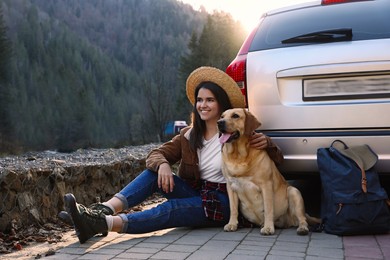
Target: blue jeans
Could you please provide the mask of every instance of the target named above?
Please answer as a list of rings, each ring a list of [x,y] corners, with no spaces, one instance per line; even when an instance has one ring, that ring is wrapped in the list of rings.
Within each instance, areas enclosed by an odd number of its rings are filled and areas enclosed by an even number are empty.
[[[217,195],[221,203],[224,221],[214,221],[207,218],[202,205],[202,200],[199,192],[191,187],[178,176],[174,175],[174,180],[175,184],[173,192],[167,193],[158,188],[157,181],[158,174],[149,170],[145,170],[118,193],[114,196],[123,202],[123,209],[125,209],[138,205],[154,193],[159,192],[168,200],[155,207],[150,209],[134,213],[124,214],[119,214],[124,224],[121,233],[130,233],[134,234],[145,233],[175,227],[208,227],[223,226],[228,222],[230,214],[228,195],[224,193],[218,192]]]

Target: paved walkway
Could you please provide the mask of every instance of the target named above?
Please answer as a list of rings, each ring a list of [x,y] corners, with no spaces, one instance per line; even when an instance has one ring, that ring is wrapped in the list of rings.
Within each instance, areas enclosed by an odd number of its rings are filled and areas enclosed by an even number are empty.
[[[257,228],[248,228],[240,229],[236,232],[224,232],[222,228],[193,229],[177,228],[139,235],[111,233],[106,237],[96,237],[91,239],[84,244],[80,244],[73,232],[69,232],[66,242],[59,247],[50,251],[53,255],[47,256],[47,249],[37,257],[37,248],[29,250],[29,256],[24,256],[12,254],[0,259],[38,259],[40,255],[42,259],[85,259],[101,260],[108,259],[175,259],[212,260],[227,259],[232,260],[237,259],[241,260],[262,259],[272,260],[295,259],[344,259],[348,260],[361,259],[390,259],[390,235],[340,237],[323,233],[311,233],[307,236],[298,236],[294,229],[277,230],[274,236],[262,236]]]

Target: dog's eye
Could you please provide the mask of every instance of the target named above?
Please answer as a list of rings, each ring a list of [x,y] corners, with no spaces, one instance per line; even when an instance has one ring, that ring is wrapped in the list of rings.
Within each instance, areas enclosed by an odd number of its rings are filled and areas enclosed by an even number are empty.
[[[239,115],[238,114],[234,114],[233,113],[232,118],[239,118]]]

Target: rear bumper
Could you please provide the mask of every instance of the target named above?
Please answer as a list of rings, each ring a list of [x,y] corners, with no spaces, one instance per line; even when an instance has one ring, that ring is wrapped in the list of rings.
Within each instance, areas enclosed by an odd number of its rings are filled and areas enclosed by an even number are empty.
[[[369,145],[374,152],[378,155],[378,162],[375,167],[379,174],[390,176],[390,129],[383,129],[373,130],[320,131],[268,131],[262,130],[263,133],[271,137],[274,142],[280,147],[284,155],[284,163],[278,167],[283,175],[307,175],[318,174],[317,159],[317,148],[329,147],[334,140],[338,139],[343,141],[349,146],[365,144]]]

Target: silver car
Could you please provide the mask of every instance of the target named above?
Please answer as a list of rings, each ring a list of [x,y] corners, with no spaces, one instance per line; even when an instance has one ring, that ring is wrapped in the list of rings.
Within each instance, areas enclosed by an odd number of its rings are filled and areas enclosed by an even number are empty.
[[[239,84],[246,98],[248,109],[257,116],[262,123],[261,131],[270,136],[282,148],[286,160],[280,168],[284,175],[307,174],[317,172],[316,154],[319,147],[329,147],[333,140],[338,139],[343,140],[347,145],[368,144],[379,156],[377,167],[378,173],[390,175],[390,0],[355,1],[346,0],[323,0],[294,6],[265,13],[261,18],[258,25],[248,37],[242,46],[236,58],[225,71]]]

